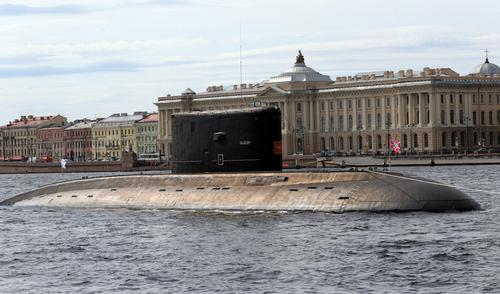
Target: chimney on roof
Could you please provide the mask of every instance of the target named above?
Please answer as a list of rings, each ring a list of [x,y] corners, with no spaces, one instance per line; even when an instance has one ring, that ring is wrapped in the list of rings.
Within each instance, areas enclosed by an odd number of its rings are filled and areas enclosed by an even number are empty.
[[[233,85],[233,90],[238,90],[238,85]]]

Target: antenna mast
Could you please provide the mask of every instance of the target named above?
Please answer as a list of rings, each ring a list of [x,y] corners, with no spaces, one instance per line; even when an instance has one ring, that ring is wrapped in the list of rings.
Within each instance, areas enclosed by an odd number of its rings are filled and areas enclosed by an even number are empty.
[[[242,73],[242,22],[240,17],[240,38],[239,55],[239,59],[240,77],[240,97],[242,100],[242,86],[243,82]]]

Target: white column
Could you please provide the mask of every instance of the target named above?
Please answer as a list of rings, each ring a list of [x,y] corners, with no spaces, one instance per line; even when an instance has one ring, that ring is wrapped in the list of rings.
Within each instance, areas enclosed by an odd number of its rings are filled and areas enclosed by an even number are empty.
[[[437,107],[436,98],[436,94],[434,93],[429,92],[429,106],[428,104],[429,112],[429,127],[433,127],[437,125],[436,122],[436,113]]]
[[[425,117],[423,113],[424,113],[424,104],[426,100],[426,95],[422,93],[418,93],[419,107],[419,127],[422,127],[424,124],[424,117]]]

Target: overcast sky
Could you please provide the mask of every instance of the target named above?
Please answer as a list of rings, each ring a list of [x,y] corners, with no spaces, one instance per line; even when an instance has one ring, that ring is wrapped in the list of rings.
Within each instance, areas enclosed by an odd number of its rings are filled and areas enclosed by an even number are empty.
[[[366,71],[410,69],[420,70],[424,67],[450,67],[464,75],[483,61],[485,47],[490,50],[490,61],[500,63],[500,1],[471,0],[387,0],[381,1],[365,0],[349,1],[319,0],[187,0],[74,0],[68,1],[18,0],[0,1],[0,125],[26,114],[44,115],[62,114],[70,119],[104,117],[116,112],[155,111],[155,98],[169,94],[178,94],[188,87],[199,93],[211,85],[230,85],[239,83],[240,26],[243,52],[243,81],[249,83],[256,83],[278,74],[293,65],[298,48],[304,53],[307,65],[332,77]]]

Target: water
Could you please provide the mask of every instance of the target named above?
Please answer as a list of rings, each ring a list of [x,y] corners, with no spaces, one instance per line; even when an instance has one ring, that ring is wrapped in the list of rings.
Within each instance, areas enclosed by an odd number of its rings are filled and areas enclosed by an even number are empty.
[[[341,214],[315,213],[209,213],[156,210],[27,208],[0,207],[0,293],[179,293],[183,292],[318,293],[500,293],[500,166],[401,168],[397,170],[474,190],[466,192],[480,202],[485,210],[462,213],[350,213]],[[0,197],[4,198],[47,183],[96,174],[55,174],[51,175],[0,175]],[[477,190],[493,191],[497,193],[485,193]]]

